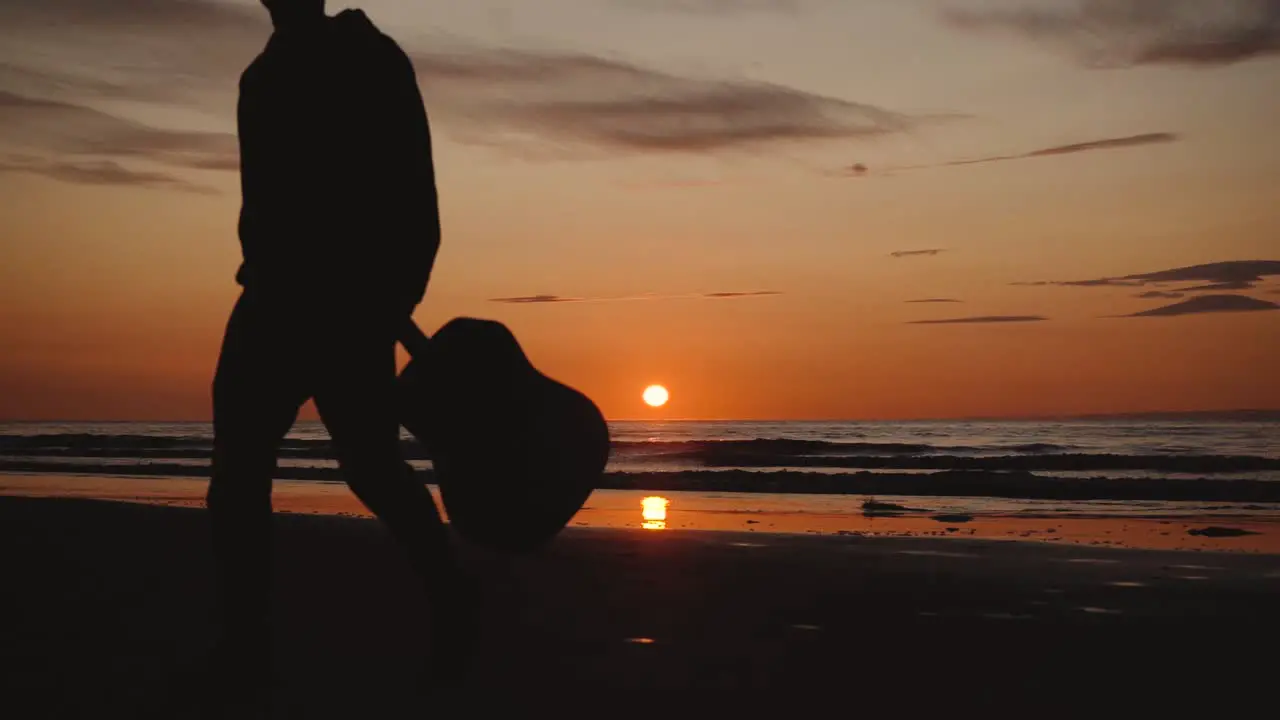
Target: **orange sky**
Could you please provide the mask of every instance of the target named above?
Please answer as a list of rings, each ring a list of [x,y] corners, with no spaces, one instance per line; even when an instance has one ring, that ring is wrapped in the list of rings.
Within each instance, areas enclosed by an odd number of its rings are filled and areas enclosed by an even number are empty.
[[[1280,407],[1280,311],[1280,274],[1260,261],[1280,260],[1280,147],[1273,138],[1280,59],[1231,55],[1225,30],[1221,58],[1179,63],[1120,58],[1104,69],[1082,61],[1072,28],[1095,20],[1085,3],[1011,0],[1059,22],[1057,42],[1032,43],[996,15],[965,15],[984,4],[939,1],[894,5],[799,2],[791,9],[681,11],[659,3],[548,2],[536,15],[517,3],[493,0],[448,15],[384,1],[362,6],[414,54],[433,123],[445,237],[420,320],[428,331],[461,314],[509,323],[539,369],[591,395],[610,418],[908,418]],[[238,184],[235,171],[193,170],[136,127],[181,131],[190,152],[224,158],[234,129],[234,78],[266,36],[260,12],[252,3],[187,0],[184,11],[137,17],[84,0],[51,0],[38,6],[0,3],[0,279],[0,419],[204,419],[222,326],[236,294]],[[522,83],[495,70],[483,88],[437,73],[444,61],[530,63],[536,56],[554,71],[543,81]],[[569,92],[616,101],[626,111],[551,124],[540,112]],[[1251,297],[1258,310],[1116,318],[1206,296]],[[1013,284],[1119,278],[1203,264],[1209,268],[1161,286],[1140,279],[1086,286]],[[1278,21],[1251,16],[1244,1],[1223,3],[1227,27]],[[649,410],[639,393],[655,381],[672,390],[669,406]],[[1038,316],[1036,321],[917,324],[915,320]],[[654,92],[674,97],[675,115],[655,114],[645,100]],[[583,301],[504,304],[493,299],[541,295]],[[1226,288],[1191,290],[1233,279],[1250,267],[1259,273]],[[708,98],[740,97],[733,111],[708,108]],[[1141,292],[1182,290],[1181,298],[1137,298]],[[1158,41],[1177,49],[1176,21]],[[648,72],[642,88],[617,81]],[[709,293],[776,293],[715,299]],[[600,58],[629,70],[600,70]]]

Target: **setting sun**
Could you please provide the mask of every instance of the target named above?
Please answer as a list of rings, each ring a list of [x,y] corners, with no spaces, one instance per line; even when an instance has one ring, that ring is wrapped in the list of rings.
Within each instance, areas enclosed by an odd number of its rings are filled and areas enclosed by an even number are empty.
[[[665,405],[669,398],[669,393],[666,388],[660,385],[651,385],[644,390],[643,395],[644,402],[650,406],[655,407],[659,407]]]

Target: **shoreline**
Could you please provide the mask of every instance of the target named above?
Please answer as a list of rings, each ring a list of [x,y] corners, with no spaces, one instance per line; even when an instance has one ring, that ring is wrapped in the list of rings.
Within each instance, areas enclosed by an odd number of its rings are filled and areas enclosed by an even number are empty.
[[[1228,510],[1222,506],[1197,506],[1183,513],[1145,511],[1090,513],[1086,507],[1026,503],[996,506],[987,498],[949,498],[905,497],[892,503],[850,495],[830,496],[791,494],[692,492],[676,491],[663,494],[671,501],[664,521],[647,533],[699,530],[767,535],[784,535],[998,540],[1074,546],[1280,554],[1280,510],[1247,505]],[[77,475],[15,475],[0,473],[0,496],[103,500],[202,509],[207,482],[195,479]],[[342,483],[276,480],[272,500],[277,513],[371,518],[370,514]],[[645,529],[640,502],[650,491],[597,490],[570,523],[568,528]]]
[[[806,471],[725,469],[721,470],[652,471],[608,471],[599,489],[624,490],[760,493],[958,497],[984,497],[1035,500],[1200,501],[1254,503],[1280,503],[1280,481],[1248,479],[1092,477],[1065,477],[1035,474],[1029,471],[946,470],[909,473],[854,472],[838,473]],[[0,473],[62,475],[77,474],[152,477],[208,477],[208,466],[167,463],[133,463],[116,465],[0,459]],[[302,467],[281,465],[276,471],[277,480],[341,481],[340,471],[335,467]],[[432,470],[421,468],[417,471],[429,484]]]

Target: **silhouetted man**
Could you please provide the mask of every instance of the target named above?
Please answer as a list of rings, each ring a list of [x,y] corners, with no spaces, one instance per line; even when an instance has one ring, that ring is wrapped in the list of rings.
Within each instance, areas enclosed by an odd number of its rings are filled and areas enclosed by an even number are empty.
[[[429,583],[436,618],[459,609],[464,593],[433,498],[402,460],[394,395],[396,336],[422,298],[438,248],[440,232],[428,121],[409,58],[359,10],[326,17],[323,0],[263,0],[276,27],[265,49],[242,74],[238,112],[243,202],[238,229],[244,258],[236,279],[244,288],[229,320],[213,386],[215,436],[212,478],[208,493],[223,631],[214,669],[227,691],[265,679],[270,667],[271,484],[279,447],[303,403],[312,397],[332,439],[345,479],[359,499],[385,523]],[[452,617],[436,625],[442,632],[457,628]]]

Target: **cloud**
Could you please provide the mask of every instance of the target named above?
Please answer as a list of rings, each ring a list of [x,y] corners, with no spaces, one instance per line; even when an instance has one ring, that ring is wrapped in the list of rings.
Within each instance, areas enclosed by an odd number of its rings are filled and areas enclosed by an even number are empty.
[[[566,297],[555,295],[545,295],[522,296],[499,298],[493,298],[489,300],[492,302],[518,304],[555,303],[574,302],[581,302],[587,300],[587,298]]]
[[[770,83],[738,78],[697,77],[579,52],[488,47],[438,36],[418,47],[406,39],[405,48],[418,71],[430,112],[461,141],[556,156],[584,152],[650,152],[699,153],[732,150],[758,150],[780,143],[838,141],[904,132],[935,118],[909,116],[867,104]],[[35,97],[114,98],[184,103],[232,117],[237,76],[261,48],[270,31],[265,11],[258,7],[207,0],[42,0],[35,2],[0,0],[0,87]]]
[[[472,133],[482,130],[487,137],[530,136],[541,141],[614,152],[706,152],[760,148],[778,143],[844,140],[878,136],[907,131],[923,120],[863,103],[821,95],[786,86],[751,80],[683,76],[618,60],[580,53],[486,48],[441,49],[411,53],[416,68],[431,90],[432,98],[454,116],[465,118]]]
[[[904,301],[907,303],[959,303],[964,301],[956,299],[946,298],[925,298],[921,299],[915,299]]]
[[[1112,149],[1173,142],[1179,138],[1176,134],[1165,132],[1157,132],[1088,141],[1084,142],[1050,147],[1025,153],[1022,157],[1039,157],[1060,155],[1106,149]]]
[[[0,86],[37,94],[47,94],[50,79],[56,81],[56,90],[76,96],[124,98],[152,101],[212,102],[214,107],[224,107],[229,96],[233,98],[239,73],[262,47],[271,30],[265,11],[256,4],[235,4],[211,0],[0,0]]]
[[[896,258],[928,256],[935,256],[947,250],[943,248],[934,248],[930,249],[910,250],[903,250],[891,252],[889,256]]]
[[[1066,155],[1102,150],[1108,150],[1174,142],[1179,138],[1176,134],[1165,132],[1159,132],[1101,139],[1071,144],[1048,147],[1016,155],[994,156],[943,163],[939,166],[957,166]]]
[[[748,291],[740,292],[719,292],[705,293],[702,297],[716,299],[724,299],[754,297],[780,295],[780,291]]]
[[[42,0],[38,3],[31,3],[24,0],[0,0],[0,19],[26,29],[46,27],[50,16],[81,25],[113,26],[143,30],[142,23],[164,26],[208,26],[222,28],[230,26],[236,29],[267,24],[262,9],[256,6],[238,6],[215,0],[114,0],[105,3],[98,0]]]
[[[730,291],[677,294],[651,294],[619,296],[573,297],[546,294],[497,298],[491,298],[490,302],[514,304],[541,304],[579,302],[596,302],[679,299],[699,298],[704,299],[733,299],[781,295],[781,291],[764,290],[760,291]]]
[[[648,11],[692,14],[701,15],[732,15],[754,13],[776,13],[795,14],[800,8],[800,0],[614,0],[620,5]]]
[[[1048,320],[1041,316],[976,316],[969,317],[933,320],[921,320],[908,322],[907,324],[978,324],[1001,323],[1037,322]]]
[[[910,171],[946,167],[951,167],[1059,156],[1106,150],[1111,150],[1175,142],[1181,138],[1177,134],[1166,132],[1155,132],[1125,136],[1099,139],[1069,144],[1053,146],[1011,155],[996,155],[925,165],[906,166],[886,169],[890,171]],[[840,174],[858,177],[866,173],[865,166],[855,165]]]
[[[88,158],[130,158],[185,168],[234,170],[238,168],[238,144],[235,136],[227,133],[160,129],[115,116],[83,105],[22,95],[0,89],[0,125],[6,146],[43,151],[63,157],[62,163],[83,163]]]
[[[1151,291],[1144,292],[1134,296],[1134,297],[1142,299],[1154,299],[1158,298],[1163,299],[1178,299],[1184,297],[1183,292],[1173,292],[1153,290]]]
[[[1038,43],[1056,46],[1090,67],[1109,68],[1156,65],[1220,66],[1280,54],[1280,0],[1060,0],[1027,7],[963,9],[954,5],[942,11],[942,19],[954,27],[972,31],[993,31],[1011,33]]]
[[[1170,305],[1130,314],[1119,317],[1168,317],[1198,314],[1228,312],[1242,312],[1280,310],[1280,304],[1241,295],[1202,295]]]
[[[28,173],[70,183],[93,185],[108,185],[173,190],[203,194],[212,194],[216,192],[212,188],[192,183],[167,173],[129,169],[116,162],[107,160],[73,161],[52,161],[15,156],[0,160],[0,173]]]
[[[1251,284],[1258,282],[1265,276],[1280,276],[1280,260],[1248,260],[1246,261],[1229,261],[1187,266],[1149,273],[1124,276],[1124,279],[1139,280],[1146,282],[1167,282],[1204,281],[1218,283],[1244,282]]]
[[[1096,279],[1067,281],[1022,281],[1010,283],[1015,286],[1055,286],[1088,287],[1139,286],[1145,284],[1138,281],[1125,280],[1114,278],[1100,278]]]
[[[1262,260],[1247,260],[1243,261],[1227,261],[1180,267],[1167,270],[1123,276],[1070,281],[1040,281],[1011,283],[1015,285],[1035,286],[1043,285],[1085,287],[1108,286],[1141,286],[1152,284],[1187,282],[1208,283],[1181,288],[1176,288],[1174,292],[1196,292],[1226,290],[1240,290],[1252,288],[1265,277],[1280,276],[1280,261]]]
[[[1237,280],[1230,280],[1185,288],[1180,289],[1184,292],[1232,291],[1251,289],[1255,281]]]
[[[1065,281],[1053,284],[1065,286],[1088,287],[1119,286],[1142,286],[1144,283],[1140,281],[1121,279],[1105,278],[1096,279],[1073,281]]]

